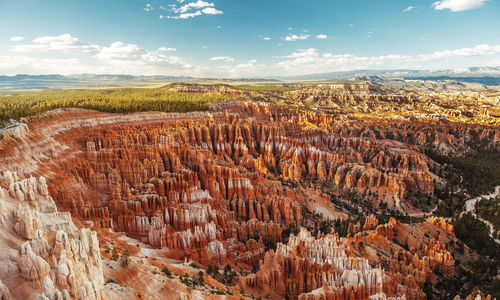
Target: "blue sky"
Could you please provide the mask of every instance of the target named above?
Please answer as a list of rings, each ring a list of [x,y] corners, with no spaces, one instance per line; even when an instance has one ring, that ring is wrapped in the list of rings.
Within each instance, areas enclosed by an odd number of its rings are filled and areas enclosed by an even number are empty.
[[[434,69],[500,65],[500,0],[351,0],[347,1],[249,0],[60,0],[0,0],[0,74],[12,75],[20,73],[37,74],[58,73],[62,74],[95,73],[146,75],[178,75],[224,77],[243,77],[304,74],[362,69],[396,69],[401,68]]]

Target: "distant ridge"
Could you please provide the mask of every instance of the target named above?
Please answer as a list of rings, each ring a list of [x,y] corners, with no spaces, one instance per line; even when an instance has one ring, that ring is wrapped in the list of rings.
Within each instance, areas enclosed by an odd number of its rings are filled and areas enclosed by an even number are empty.
[[[138,76],[123,74],[87,74],[65,75],[56,74],[36,75],[19,74],[12,76],[0,75],[0,90],[17,90],[67,88],[93,88],[139,86],[145,86],[156,83],[187,82],[199,81],[204,82],[252,82],[313,81],[321,81],[337,79],[359,79],[364,80],[376,77],[387,79],[443,81],[451,81],[477,83],[489,86],[495,86],[500,85],[500,67],[471,67],[462,69],[428,70],[397,69],[391,70],[358,70],[311,74],[292,76],[277,76],[246,78],[204,78],[185,76],[154,75],[150,76]]]
[[[496,67],[473,67],[461,69],[428,70],[395,69],[391,70],[361,70],[345,71],[324,73],[310,74],[294,76],[275,76],[271,78],[282,80],[320,80],[337,79],[350,78],[364,76],[377,76],[389,78],[414,79],[421,78],[434,78],[432,79],[418,79],[421,80],[440,80],[436,77],[448,77],[451,80],[457,80],[454,78],[485,77],[491,77],[500,78],[500,66]],[[446,80],[445,78],[441,80]]]

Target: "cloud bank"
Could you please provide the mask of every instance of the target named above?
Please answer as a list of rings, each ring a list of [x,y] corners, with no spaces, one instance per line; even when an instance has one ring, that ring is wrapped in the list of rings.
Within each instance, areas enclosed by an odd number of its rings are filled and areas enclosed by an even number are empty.
[[[20,73],[35,74],[59,73],[64,75],[82,73],[95,73],[145,75],[181,75],[207,77],[243,77],[281,75],[294,75],[338,71],[346,71],[359,69],[428,68],[434,69],[445,67],[452,63],[475,65],[477,61],[500,61],[500,45],[481,44],[470,47],[455,49],[447,49],[414,55],[394,54],[375,56],[366,56],[347,53],[324,52],[314,48],[301,49],[286,55],[271,57],[264,63],[259,63],[254,59],[250,58],[238,60],[228,55],[211,56],[204,61],[194,62],[190,59],[173,54],[177,48],[169,47],[160,47],[151,51],[136,44],[117,41],[107,45],[100,45],[80,40],[67,33],[57,36],[44,36],[38,37],[29,42],[19,44],[22,40],[16,43],[8,53],[0,53],[0,74],[12,75]],[[290,41],[298,40],[300,36],[288,35]]]

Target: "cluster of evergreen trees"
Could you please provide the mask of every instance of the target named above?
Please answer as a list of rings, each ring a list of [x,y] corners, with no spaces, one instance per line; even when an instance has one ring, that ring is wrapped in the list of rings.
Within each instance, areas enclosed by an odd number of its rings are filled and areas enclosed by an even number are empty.
[[[207,103],[215,101],[220,101],[229,99],[231,95],[224,95],[217,93],[186,93],[171,91],[165,88],[142,89],[121,88],[117,89],[83,90],[82,89],[72,90],[55,90],[32,92],[27,92],[4,95],[0,95],[0,122],[38,114],[50,110],[60,108],[83,108],[115,113],[125,113],[145,111],[181,112],[198,111],[204,111],[209,110]]]

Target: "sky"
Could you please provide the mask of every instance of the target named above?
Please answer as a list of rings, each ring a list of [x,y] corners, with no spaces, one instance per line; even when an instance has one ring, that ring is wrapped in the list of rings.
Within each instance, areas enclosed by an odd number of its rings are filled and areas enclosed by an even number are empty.
[[[307,0],[55,0],[0,0],[0,75],[31,74],[61,74],[66,75],[86,73],[106,74],[157,75],[240,78],[297,75],[366,69],[459,69],[474,66],[500,66],[500,0]]]

